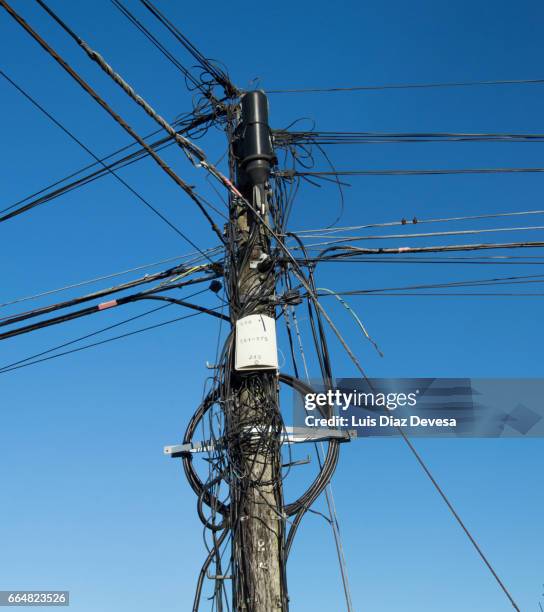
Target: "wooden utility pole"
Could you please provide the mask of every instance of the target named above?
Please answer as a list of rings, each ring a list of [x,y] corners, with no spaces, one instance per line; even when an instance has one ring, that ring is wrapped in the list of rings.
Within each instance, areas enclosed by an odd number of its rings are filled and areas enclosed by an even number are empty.
[[[270,612],[289,609],[285,576],[283,499],[281,481],[281,422],[279,407],[277,369],[237,371],[230,366],[230,408],[226,426],[230,460],[230,528],[232,532],[232,551],[233,607],[236,612]],[[262,222],[270,223],[269,179],[274,157],[268,118],[268,99],[262,91],[250,91],[243,96],[231,147],[231,160],[236,176],[236,185],[244,199],[231,199],[229,235],[231,254],[229,266],[226,271],[230,292],[231,319],[234,323],[249,315],[262,315],[263,322],[275,317],[274,299],[276,282],[274,261],[271,257],[270,241]]]

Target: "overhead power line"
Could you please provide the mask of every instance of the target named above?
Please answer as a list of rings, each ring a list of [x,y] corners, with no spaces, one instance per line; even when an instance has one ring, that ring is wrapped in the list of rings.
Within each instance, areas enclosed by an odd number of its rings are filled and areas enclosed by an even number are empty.
[[[333,237],[331,240],[329,235],[325,234],[321,236],[319,234],[313,235],[311,234],[304,237],[306,238],[329,238],[329,239],[322,242],[312,243],[304,246],[308,249],[312,249],[333,244],[370,240],[401,239],[409,239],[427,237],[441,237],[463,235],[469,235],[489,233],[514,232],[537,230],[544,230],[544,226],[524,226],[522,227],[488,228],[483,228],[467,230],[461,230],[437,232],[427,232],[417,233],[373,235],[357,236],[345,236]],[[293,246],[294,251],[301,247]]]
[[[435,265],[444,265],[449,264],[457,266],[462,265],[519,265],[525,266],[530,265],[544,265],[543,258],[536,257],[532,258],[512,258],[506,257],[502,258],[470,257],[419,257],[410,255],[404,258],[396,255],[393,259],[385,255],[382,257],[372,257],[362,256],[358,258],[354,256],[347,259],[327,259],[329,258],[318,259],[318,263],[362,263],[366,264],[371,263],[379,264],[422,265],[428,264]]]
[[[192,267],[179,266],[144,276],[128,282],[74,298],[21,313],[0,318],[0,327],[17,323],[53,312],[95,300],[158,280],[163,280],[159,285],[146,291],[154,293],[160,291],[187,285],[193,285],[215,279],[219,274],[219,268],[213,268],[206,264]],[[180,284],[175,281],[186,277],[195,272],[206,272],[208,270],[211,274],[195,278]],[[163,279],[171,279],[167,282]]]
[[[194,257],[197,252],[164,259],[154,262],[138,266],[121,271],[96,277],[86,280],[77,282],[54,289],[43,291],[39,293],[14,299],[0,304],[0,308],[30,300],[37,299],[50,295],[64,291],[95,283],[100,281],[109,279],[145,269],[155,267],[159,265],[176,261],[183,261],[189,259],[189,261],[185,261],[185,265],[194,264],[201,260],[201,256],[193,260],[188,258]],[[207,249],[205,252],[207,256],[212,256],[216,254],[220,251],[221,247],[217,247],[213,249]]]
[[[98,313],[108,309],[124,305],[140,300],[148,299],[165,301],[198,311],[224,320],[231,321],[226,315],[220,314],[209,308],[177,299],[157,294],[162,291],[168,291],[201,282],[210,280],[208,277],[175,283],[162,284],[147,290],[118,298],[64,314],[21,327],[0,333],[0,340],[3,340],[76,319]],[[14,322],[12,317],[9,322],[3,321],[0,325],[4,325]],[[65,306],[55,305],[54,310],[59,310]],[[21,320],[21,317],[15,317],[16,320]]]
[[[34,365],[46,361],[85,350],[111,342],[122,339],[144,332],[162,327],[166,325],[204,314],[201,312],[197,312],[182,316],[132,331],[127,333],[89,344],[66,351],[17,365],[0,370],[0,374]],[[131,319],[127,319],[121,323],[137,318],[133,316]],[[214,311],[218,310],[222,307],[215,307]],[[148,311],[141,316],[152,313]],[[104,328],[96,333],[103,331],[107,328]],[[155,311],[159,309],[152,309]]]
[[[132,12],[118,0],[111,0],[112,4],[161,52],[164,57],[182,73],[185,78],[192,83],[194,88],[200,89],[205,96],[206,93],[201,83],[200,84],[187,68],[162,44],[158,38],[154,36]]]
[[[61,56],[41,37],[30,26],[5,0],[0,0],[0,4],[17,23],[54,59],[121,127],[144,148],[159,166],[189,197],[197,206],[210,224],[213,230],[223,243],[223,237],[221,232],[200,201],[192,188],[184,181],[165,163],[134,130],[119,114],[115,112]],[[48,12],[50,10],[41,3]]]
[[[422,132],[395,133],[369,132],[313,131],[298,131],[274,130],[273,137],[276,145],[282,147],[297,145],[341,145],[364,144],[397,143],[484,142],[510,142],[514,143],[527,142],[544,142],[544,134],[500,133],[488,133]]]
[[[190,267],[181,265],[176,267],[132,280],[125,283],[97,291],[87,295],[81,296],[50,305],[38,308],[22,313],[8,316],[0,318],[0,327],[8,325],[25,320],[91,301],[98,299],[158,280],[162,280],[174,277],[174,280],[184,277],[196,271],[205,271],[207,270],[212,272],[211,276],[200,277],[191,281],[191,285],[197,282],[202,282],[216,277],[218,268],[214,272],[212,267],[207,264],[198,266]],[[167,285],[163,284],[159,285],[160,287]]]
[[[399,221],[396,221],[339,227],[330,227],[314,229],[298,230],[292,233],[304,238],[312,234],[323,234],[330,235],[348,231],[356,231],[354,230],[397,226],[412,226],[429,223],[453,222],[471,220],[479,220],[515,216],[539,215],[544,214],[544,210],[531,210],[529,211],[499,212],[476,215],[423,219],[413,217],[408,219],[404,218]]]
[[[480,293],[472,292],[440,292],[402,292],[383,292],[356,294],[357,295],[362,295],[365,297],[380,297],[385,296],[408,297],[414,296],[415,297],[544,297],[544,293],[505,292],[501,293],[493,292]]]
[[[295,93],[322,93],[345,92],[382,90],[409,89],[444,88],[501,85],[544,84],[544,79],[514,79],[512,80],[491,80],[469,81],[438,82],[393,84],[368,85],[345,87],[282,89],[267,89],[266,93],[272,94]]]
[[[211,390],[193,416],[183,439],[191,444],[197,427],[210,431],[206,476],[201,481],[188,453],[182,457],[189,484],[198,496],[198,512],[205,529],[212,532],[208,554],[199,576],[193,611],[198,610],[205,576],[216,582],[211,607],[221,611],[226,593],[225,578],[231,578],[233,609],[259,602],[263,609],[280,608],[287,611],[286,562],[300,521],[329,483],[338,461],[339,439],[331,439],[315,481],[295,502],[285,505],[282,492],[283,468],[280,447],[285,429],[279,405],[278,383],[291,379],[291,386],[305,384],[278,371],[235,372],[235,335],[229,332],[222,351],[218,349]],[[334,375],[324,327],[327,323],[362,376],[368,380],[360,361],[318,299],[319,293],[314,278],[314,263],[368,254],[379,255],[544,246],[544,242],[531,242],[368,249],[351,246],[332,246],[311,259],[300,237],[286,232],[287,210],[292,202],[283,178],[308,177],[295,172],[271,177],[270,172],[276,162],[268,124],[268,101],[262,91],[247,92],[227,114],[229,179],[210,163],[201,149],[175,131],[122,77],[53,13],[42,0],[36,0],[101,68],[167,132],[192,162],[219,180],[229,190],[229,222],[221,235],[210,216],[206,217],[226,249],[223,269],[206,268],[216,274],[225,273],[229,315],[159,293],[198,281],[176,282],[194,270],[182,270],[172,278],[152,288],[0,334],[0,340],[142,299],[160,300],[195,309],[232,323],[250,314],[277,316],[277,285],[282,278],[287,289],[304,288],[315,352],[324,385],[331,386]],[[167,167],[155,151],[129,127],[4,1],[0,3],[115,120],[140,143],[166,173],[201,207],[206,201]],[[210,76],[210,83],[220,83],[231,98],[239,95],[226,74],[205,57],[147,0],[140,2],[172,32]],[[398,431],[486,565],[516,610],[520,609],[401,427]],[[5,366],[0,373],[27,366],[168,324],[174,320],[52,355],[48,354],[74,341]],[[488,284],[540,282],[540,275],[464,281],[422,287],[477,287]],[[283,239],[290,236],[296,240],[304,257],[295,258]],[[344,583],[347,587],[343,556],[339,553]],[[395,287],[373,295],[391,295]],[[349,589],[345,588],[347,606],[351,609]],[[52,306],[57,310],[67,306],[67,301]],[[224,540],[230,548],[230,555],[225,555]],[[328,181],[326,172],[314,174]],[[256,554],[264,546],[266,557]],[[331,165],[336,184],[339,175]],[[208,572],[213,561],[215,577]],[[331,521],[337,518],[329,506]],[[352,312],[364,332],[364,325]]]
[[[204,70],[208,72],[223,88],[227,97],[237,97],[240,93],[237,87],[231,81],[227,73],[217,67],[214,63],[204,56],[190,40],[156,7],[148,0],[139,0],[145,7],[176,39],[196,60]]]
[[[34,354],[27,357],[5,365],[0,367],[0,373],[14,369],[21,364],[33,360],[60,349],[71,345],[104,332],[153,313],[172,306],[174,304],[165,304],[146,311],[113,324],[99,329],[79,337]]]
[[[202,253],[199,247],[183,232],[136,190],[124,179],[117,174],[112,168],[107,165],[88,147],[67,128],[51,114],[29,94],[4,72],[0,69],[0,75],[16,89],[39,110],[85,151],[94,158],[96,162],[102,165],[105,173],[109,173],[135,196],[140,201],[190,245]],[[32,209],[36,204],[31,203],[1,217],[0,222],[5,221],[17,215]]]
[[[126,155],[107,165],[103,163],[108,159],[134,145],[128,145],[104,157],[98,162],[89,165],[21,199],[0,211],[1,214],[20,206],[17,210],[0,217],[0,221],[4,221],[46,203],[75,189],[108,175],[110,170],[123,168],[147,157],[148,153],[145,149],[140,148],[130,154]],[[192,130],[208,123],[214,116],[209,114],[196,117],[192,122],[183,122],[183,128],[178,131],[181,133],[188,133]],[[167,136],[149,144],[152,149],[159,151],[173,144],[171,136]],[[97,165],[102,165],[103,167],[73,181],[63,185],[68,180]],[[48,191],[57,185],[62,185],[53,191]],[[182,121],[176,121],[174,125],[179,125]],[[33,197],[32,201],[26,202]],[[140,195],[140,200],[144,197]]]
[[[226,109],[222,106],[217,106],[212,112],[208,113],[198,110],[177,115],[171,122],[172,126],[176,127],[180,133],[189,135],[193,140],[200,137],[207,132],[208,128],[213,121],[225,115]],[[109,160],[114,157],[137,146],[138,142],[131,142],[101,158],[99,162],[93,162],[21,199],[11,205],[0,210],[3,213],[57,186],[98,165]],[[140,148],[108,165],[111,168],[125,167],[130,161],[137,161],[148,156],[147,150]],[[150,144],[152,148],[159,150],[174,143],[172,137],[168,135]],[[79,180],[83,181],[98,176],[102,176],[106,169],[102,168],[96,173],[94,172]],[[143,136],[144,141],[163,132],[162,127]]]
[[[207,159],[202,149],[176,131],[162,116],[158,114],[144,98],[136,93],[133,87],[126,82],[120,74],[115,71],[98,52],[93,49],[72,30],[58,15],[51,10],[43,0],[35,0],[85,52],[89,58],[93,61],[135,102],[172,137],[195,167],[201,167],[228,189],[231,194],[247,202],[235,185]],[[178,177],[133,130],[100,99],[97,99],[123,127],[138,141],[171,177],[189,196],[197,205],[206,217],[220,241],[224,242],[223,235],[203,206],[192,188]],[[69,71],[90,93],[92,89],[68,66]],[[147,6],[151,4],[147,2],[143,3]],[[193,158],[199,159],[197,164]],[[61,60],[63,67],[66,63]],[[5,0],[1,4],[6,5]],[[52,49],[48,48],[50,54]]]
[[[79,337],[34,354],[6,365],[0,367],[0,373],[10,370],[23,363],[34,360],[42,356],[66,347],[120,326],[172,306],[174,303],[167,303],[146,311],[137,315],[122,320]],[[182,299],[188,300],[208,291],[208,287],[187,295]]]
[[[426,284],[421,284],[402,286],[368,289],[346,290],[342,291],[320,290],[327,292],[318,294],[321,297],[326,297],[331,295],[338,296],[350,296],[395,291],[408,291],[426,289],[453,288],[460,287],[475,287],[495,285],[527,284],[544,282],[544,275],[540,274],[536,275],[520,275],[505,277],[497,277],[482,279],[469,280]]]
[[[350,257],[351,255],[366,254],[374,255],[381,254],[389,254],[394,255],[399,254],[435,252],[466,251],[497,249],[530,248],[540,248],[544,247],[544,242],[540,241],[535,241],[531,242],[495,243],[488,243],[457,245],[439,245],[416,247],[389,247],[373,248],[359,247],[347,245],[339,246],[332,246],[322,251],[318,257],[305,259],[300,261],[320,262],[325,260],[325,253],[328,258]]]
[[[288,178],[294,178],[295,176],[306,177],[336,177],[359,176],[393,176],[438,175],[486,174],[528,173],[540,173],[544,172],[544,168],[540,167],[532,168],[482,168],[460,169],[397,169],[375,170],[349,170],[327,171],[298,171],[290,170],[280,171],[275,174],[278,176]]]

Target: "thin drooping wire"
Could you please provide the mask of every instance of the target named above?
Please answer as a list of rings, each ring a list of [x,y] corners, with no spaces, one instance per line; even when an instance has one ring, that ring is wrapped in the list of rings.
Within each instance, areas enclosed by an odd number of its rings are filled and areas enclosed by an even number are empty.
[[[514,609],[518,612],[521,611],[507,588],[498,575],[484,553],[476,540],[472,535],[437,481],[406,434],[400,429],[404,439],[417,461],[424,471],[456,520],[493,576],[507,597]]]
[[[278,174],[287,178],[291,178],[294,176],[320,178],[318,177],[341,176],[409,176],[444,175],[486,174],[532,173],[540,173],[544,172],[544,168],[540,167],[522,167],[518,168],[512,167],[504,168],[482,168],[460,169],[401,169],[371,170],[340,170],[335,172],[327,171],[297,171],[293,172],[289,171]]]
[[[197,312],[179,317],[132,331],[100,341],[89,344],[66,351],[57,354],[27,362],[8,369],[4,369],[0,370],[0,374],[30,366],[46,361],[101,345],[117,340],[122,339],[144,332],[162,327],[166,325],[203,314],[202,312]],[[218,310],[222,307],[217,307],[212,310]]]
[[[45,192],[90,169],[98,165],[98,162],[93,162],[66,176],[22,198],[10,205],[0,210],[0,214],[6,212]],[[114,156],[135,146],[137,143],[130,143],[105,156],[100,159],[100,162],[104,162]],[[160,132],[160,130],[156,130],[153,132],[143,137],[146,139]],[[129,156],[136,155],[134,153]],[[115,164],[111,164],[112,168]]]
[[[109,173],[134,195],[148,208],[190,245],[202,254],[204,254],[198,246],[181,230],[177,227],[163,214],[138,192],[124,179],[118,175],[115,171],[110,168],[88,147],[69,130],[53,116],[29,94],[10,78],[4,71],[0,70],[0,75],[7,81],[48,118],[60,129],[90,155],[94,158],[96,162],[101,164],[104,168]],[[12,217],[13,213],[0,219],[0,221]]]
[[[329,522],[332,530],[340,568],[341,575],[346,602],[348,612],[352,612],[353,608],[350,583],[347,566],[334,496],[331,482],[329,482],[325,489],[325,495],[327,506],[329,513],[329,518],[325,517]],[[310,385],[311,383],[309,372],[297,317],[296,316],[295,307],[290,307],[301,357],[303,365],[306,381]],[[323,470],[323,458],[325,454],[323,443],[318,444],[314,442],[314,447],[316,451],[320,470]],[[294,358],[293,363],[295,367],[295,375],[298,374]]]
[[[380,357],[384,356],[378,345],[375,340],[371,337],[365,326],[357,314],[350,306],[341,296],[343,294],[324,287],[318,287],[316,291],[327,292],[324,294],[319,294],[322,295],[328,294],[335,297],[350,314],[357,324],[363,333],[365,337],[373,346],[376,351]]]
[[[399,89],[415,89],[438,88],[463,87],[497,85],[541,84],[544,84],[544,79],[517,79],[513,80],[492,80],[441,82],[419,83],[392,84],[355,86],[347,87],[312,88],[290,89],[267,89],[266,93],[274,94],[285,93],[319,93],[344,92],[365,91]]]
[[[53,186],[65,183],[65,184],[28,202],[11,213],[4,215],[0,220],[6,220],[36,207],[52,201],[57,198],[83,186],[87,185],[108,175],[110,169],[119,169],[127,167],[146,158],[148,154],[145,150],[139,149],[134,152],[127,155],[111,163],[105,168],[101,168],[67,183],[67,179],[80,173],[80,172],[73,173],[70,176],[60,180],[47,187],[43,188],[37,192],[39,194],[49,190]],[[150,148],[158,152],[171,146],[174,144],[170,136],[161,138],[157,141],[150,143]],[[201,126],[211,119],[210,115],[199,117],[179,131],[179,133],[187,133],[194,127]],[[33,197],[32,194],[5,208],[4,211],[10,210],[16,207],[21,203]],[[201,196],[201,200],[217,212],[217,209]]]
[[[171,306],[173,304],[165,304],[136,315],[125,319],[119,322],[102,328],[74,339],[55,346],[27,357],[5,365],[0,367],[0,373],[14,369],[19,365],[55,351],[66,347],[99,334],[143,317]]]
[[[217,109],[214,113],[202,114],[187,113],[179,117],[172,122],[173,126],[180,127],[180,133],[190,134],[193,139],[200,137],[207,131],[207,126],[216,118],[222,115],[222,109]],[[33,201],[39,203],[48,201],[71,190],[87,184],[108,174],[108,170],[103,167],[65,185]],[[4,213],[64,183],[101,163],[94,162],[50,184],[2,209],[0,213]],[[147,152],[143,147],[138,149],[108,164],[108,168],[114,169],[123,168],[149,156]],[[173,140],[169,135],[149,144],[152,149],[161,150],[173,145]],[[120,148],[113,152],[101,158],[100,162],[104,162],[121,153],[136,146],[137,141]],[[143,136],[145,141],[163,130],[161,128]]]

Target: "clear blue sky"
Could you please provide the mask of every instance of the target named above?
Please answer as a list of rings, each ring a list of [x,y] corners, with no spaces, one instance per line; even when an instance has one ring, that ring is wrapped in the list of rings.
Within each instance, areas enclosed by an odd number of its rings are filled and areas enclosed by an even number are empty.
[[[202,394],[207,361],[214,361],[218,325],[201,317],[1,376],[0,447],[0,589],[70,589],[74,612],[190,610],[197,572],[205,555],[194,499],[177,462],[162,457],[162,445],[177,442]],[[226,3],[213,1],[206,3],[158,3],[206,55],[224,61],[235,83],[244,89],[256,77],[264,88],[347,86],[361,84],[497,79],[542,78],[544,6],[531,0],[506,1],[324,2]],[[404,445],[399,440],[362,440],[346,446],[333,482],[356,611],[505,612],[512,609]],[[326,302],[372,376],[542,377],[542,298],[357,297],[351,301],[386,355],[380,360],[337,306]],[[110,176],[0,226],[0,251],[4,263],[0,302],[187,252],[188,247]],[[542,440],[418,440],[418,447],[524,611],[537,610],[544,580]],[[299,117],[311,117],[321,130],[512,132],[543,133],[544,84],[511,86],[271,97],[271,123],[283,128]],[[407,217],[453,216],[541,208],[542,176],[538,175],[360,178],[348,189],[343,224],[382,222]],[[189,110],[192,101],[176,71],[106,0],[82,3],[54,1],[52,5],[84,39],[97,49],[167,118]],[[5,46],[0,66],[100,156],[128,143],[125,133],[3,12],[0,33]],[[2,108],[1,208],[93,160],[1,80]],[[544,166],[543,144],[447,144],[342,147],[332,151],[337,166],[345,169]],[[322,518],[308,515],[298,535],[288,569],[292,608],[295,612],[343,610],[343,602],[332,536]],[[538,273],[539,266],[408,266],[347,264],[322,268],[318,283],[336,290]],[[149,119],[102,75],[36,4],[17,0],[14,5],[142,134],[156,129]],[[149,160],[123,170],[122,175],[204,247],[215,246],[214,237],[187,199]],[[1,366],[150,308],[137,305],[2,342]],[[292,229],[324,226],[336,217],[338,205],[333,189],[302,188],[292,216]],[[179,172],[217,200],[201,174],[193,171],[179,151],[169,150],[164,156]],[[138,2],[127,4],[155,30],[185,64],[192,62],[149,18]],[[331,340],[337,376],[357,375],[339,347]],[[221,133],[201,141],[213,161],[226,149]],[[147,325],[176,316],[174,308],[143,319]]]

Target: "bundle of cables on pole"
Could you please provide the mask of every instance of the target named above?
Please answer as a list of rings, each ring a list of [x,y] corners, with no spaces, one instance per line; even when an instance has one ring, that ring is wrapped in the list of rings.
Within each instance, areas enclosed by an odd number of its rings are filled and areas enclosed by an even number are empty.
[[[263,227],[255,223],[240,247],[237,225],[232,222],[227,228],[227,247],[224,265],[227,292],[231,310],[231,328],[215,365],[209,389],[188,424],[182,443],[193,447],[201,439],[206,455],[204,461],[194,461],[195,453],[187,452],[181,456],[186,477],[197,498],[197,511],[204,528],[204,537],[208,553],[199,575],[193,607],[194,612],[198,611],[205,579],[215,580],[213,598],[216,609],[221,610],[223,600],[228,600],[225,579],[233,579],[232,588],[248,600],[252,599],[245,573],[250,556],[242,558],[241,547],[234,546],[242,521],[246,520],[244,500],[255,494],[255,489],[265,487],[271,494],[258,502],[269,504],[278,518],[282,583],[286,585],[285,567],[295,535],[304,516],[327,486],[335,470],[339,457],[339,439],[329,439],[324,459],[320,463],[318,473],[299,497],[290,503],[283,500],[283,483],[289,472],[291,462],[282,465],[281,443],[286,454],[291,455],[290,442],[279,405],[280,386],[284,385],[302,396],[314,392],[312,386],[299,378],[293,343],[290,344],[294,376],[277,370],[240,372],[235,370],[235,322],[260,308],[262,312],[273,312],[269,296],[276,288],[276,276],[280,270],[279,279],[288,288],[298,281],[291,268],[283,262],[280,249],[271,247],[269,260],[261,269],[260,282],[241,291],[244,281],[238,276],[263,240]],[[308,314],[314,342],[313,350],[317,356],[324,384],[330,384],[332,377],[331,365],[321,316],[314,304],[316,293],[311,269],[304,281],[314,289],[315,297],[307,299]],[[275,227],[282,231],[288,215],[286,205],[290,201],[282,180],[276,178],[271,197],[270,212]],[[322,416],[328,416],[326,406]]]
[[[247,494],[247,488],[257,484],[282,486],[268,478],[261,458],[247,478],[247,461],[241,461],[239,455],[230,451],[242,445],[246,453],[249,444],[259,457],[275,457],[285,428],[281,414],[276,406],[270,406],[266,401],[271,395],[266,385],[275,388],[279,382],[285,384],[302,394],[313,393],[313,389],[306,383],[288,374],[268,374],[264,378],[262,374],[244,376],[244,384],[237,388],[237,395],[229,394],[229,376],[222,377],[221,384],[208,393],[190,420],[183,439],[183,444],[191,444],[198,433],[205,428],[212,433],[207,440],[209,472],[206,481],[199,475],[193,461],[193,454],[188,453],[183,456],[183,467],[189,483],[197,497],[198,515],[206,530],[211,532],[212,546],[200,572],[193,610],[198,610],[204,580],[212,563],[215,567],[216,576],[224,576],[222,565],[222,545],[241,518],[236,512],[238,506],[235,500],[229,499],[230,485],[233,479],[240,484],[239,495]],[[287,560],[296,532],[304,515],[324,490],[334,473],[339,457],[339,440],[332,439],[328,443],[325,459],[317,476],[303,494],[295,501],[276,508],[278,516],[290,519],[290,527],[286,535],[284,551]],[[239,412],[236,408],[245,389],[253,399],[251,406],[254,410],[250,423],[238,418]],[[225,361],[220,369],[224,374],[233,358],[232,335],[226,343]],[[222,580],[216,580],[216,588],[223,589]]]

